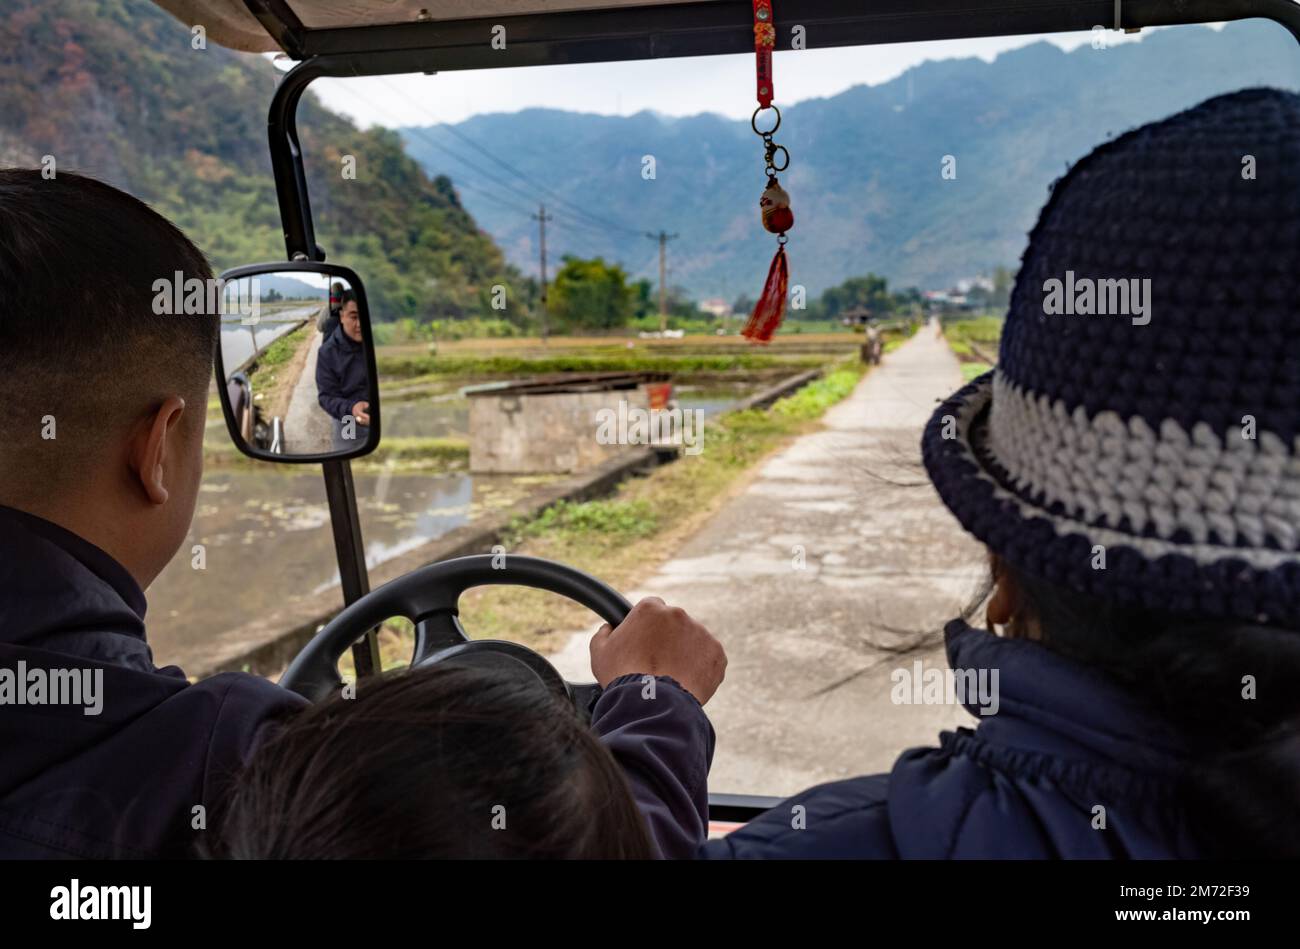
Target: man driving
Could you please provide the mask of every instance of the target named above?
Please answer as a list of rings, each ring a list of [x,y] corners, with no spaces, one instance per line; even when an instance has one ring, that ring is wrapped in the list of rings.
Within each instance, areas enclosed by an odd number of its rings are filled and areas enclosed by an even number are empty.
[[[355,292],[349,289],[342,292],[338,323],[322,342],[316,364],[316,381],[319,405],[331,418],[333,425],[333,450],[338,451],[365,444],[368,438],[370,420],[369,383],[359,310]]]
[[[236,773],[258,745],[305,704],[303,699],[254,674],[225,673],[191,684],[176,666],[157,667],[145,634],[146,590],[186,540],[200,484],[209,385],[218,330],[217,312],[173,313],[155,305],[172,280],[211,281],[212,273],[202,254],[178,229],[135,198],[93,179],[62,171],[48,180],[37,170],[0,170],[0,376],[6,380],[6,412],[0,415],[0,749],[0,857],[187,857],[215,825]],[[660,855],[685,855],[704,837],[705,786],[713,733],[700,708],[722,678],[722,647],[684,614],[647,599],[613,632],[593,663],[606,690],[593,711],[593,728],[621,765]],[[640,675],[665,677],[654,702],[639,701]]]

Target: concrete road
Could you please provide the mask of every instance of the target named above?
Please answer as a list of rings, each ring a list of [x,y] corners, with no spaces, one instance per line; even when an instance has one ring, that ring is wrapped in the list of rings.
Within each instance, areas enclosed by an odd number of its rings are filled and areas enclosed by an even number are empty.
[[[332,420],[317,403],[318,392],[315,381],[317,358],[323,339],[320,333],[312,331],[309,349],[300,375],[295,383],[284,422],[285,440],[285,453],[290,454],[310,454],[328,452],[333,448]]]
[[[720,736],[710,786],[714,791],[786,795],[820,782],[888,769],[903,749],[934,742],[939,730],[976,722],[961,706],[896,704],[890,700],[895,669],[947,669],[941,644],[942,625],[967,603],[986,571],[982,547],[962,532],[927,482],[919,455],[919,433],[938,401],[962,384],[958,361],[929,326],[890,355],[825,417],[825,429],[802,437],[766,463],[743,492],[731,500],[630,598],[653,594],[685,608],[719,636],[730,656],[726,682],[706,708]],[[570,679],[589,680],[584,632],[552,659]]]

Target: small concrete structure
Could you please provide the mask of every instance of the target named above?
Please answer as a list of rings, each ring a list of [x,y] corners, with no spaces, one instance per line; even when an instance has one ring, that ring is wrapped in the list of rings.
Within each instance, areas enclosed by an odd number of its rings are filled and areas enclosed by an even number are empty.
[[[571,473],[594,468],[635,446],[616,438],[617,426],[601,425],[610,412],[625,417],[628,410],[662,407],[667,373],[569,373],[518,382],[480,386],[464,390],[469,399],[470,469],[472,473]]]

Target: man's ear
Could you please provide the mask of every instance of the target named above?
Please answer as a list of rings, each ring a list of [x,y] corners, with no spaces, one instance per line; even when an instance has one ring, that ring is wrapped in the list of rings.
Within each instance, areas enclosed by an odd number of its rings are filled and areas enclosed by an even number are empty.
[[[178,427],[186,406],[185,401],[178,396],[169,396],[152,415],[141,421],[133,434],[130,455],[130,465],[143,490],[146,497],[151,504],[160,505],[166,503],[170,494],[165,486],[166,478],[165,468],[169,460],[169,441],[178,437]]]

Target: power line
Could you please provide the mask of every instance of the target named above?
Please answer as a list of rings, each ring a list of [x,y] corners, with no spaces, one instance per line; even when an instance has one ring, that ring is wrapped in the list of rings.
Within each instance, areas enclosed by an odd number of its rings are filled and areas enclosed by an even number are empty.
[[[480,175],[518,197],[531,201],[537,195],[524,192],[517,186],[485,171],[469,160],[441,144],[430,139],[422,128],[408,128],[408,132],[412,133],[428,144],[445,152],[466,166],[472,173]],[[571,216],[566,212],[559,212],[563,216],[556,219],[570,227],[582,228],[607,238],[612,237],[603,225],[595,225]]]
[[[531,204],[534,198],[533,194],[524,192],[515,185],[482,171],[471,161],[428,136],[424,129],[417,127],[412,127],[407,130],[417,136],[428,145],[445,152],[471,169],[496,184]],[[363,103],[375,111],[385,113],[395,126],[400,127],[395,115],[386,109],[360,97],[349,88],[348,94],[358,101]]]
[[[527,193],[517,186],[485,171],[476,164],[446,146],[431,139],[424,130],[418,127],[408,127],[407,131],[429,145],[446,153],[467,167],[472,173],[480,175],[517,197],[530,201],[536,198],[534,194]],[[611,237],[603,226],[591,224],[579,219],[572,218],[565,212],[561,212],[562,216],[556,216],[556,220],[567,227],[584,229],[607,239]],[[462,174],[457,180],[462,184],[473,186]],[[479,186],[473,190],[487,191]],[[519,212],[526,215],[532,212]]]
[[[517,186],[485,171],[472,161],[443,144],[432,139],[422,127],[406,127],[408,132],[430,146],[447,154],[473,172],[480,175],[504,189],[511,195],[531,203],[536,195],[524,192]],[[525,218],[532,216],[532,212],[504,199],[496,192],[459,176],[453,182],[453,186],[474,191]],[[571,219],[566,215],[562,217],[552,216],[555,221],[570,229],[580,229],[598,235],[604,240],[609,240],[610,236],[602,227]],[[394,114],[389,110],[361,97],[350,88],[346,93],[356,101],[379,113],[383,114],[397,127],[402,127]],[[577,241],[584,246],[577,248],[586,256],[605,256],[600,253],[594,253],[589,242]],[[569,239],[572,243],[574,235],[570,234]]]
[[[466,189],[477,192],[484,198],[495,202],[501,206],[522,216],[527,216],[530,212],[516,204],[500,197],[495,191],[460,180],[452,182],[455,189]]]
[[[649,275],[657,260],[658,254],[657,249],[646,262],[637,269],[628,271],[629,275],[635,276],[641,274]]]
[[[550,194],[554,200],[571,209],[571,213],[584,217],[603,227],[631,234],[639,233],[636,229],[605,219],[570,201],[550,187],[538,182],[466,135],[449,123],[442,122],[426,111],[421,106],[386,79],[380,80],[395,94],[404,98],[415,108],[444,128],[447,132],[477,151],[536,190]]]

